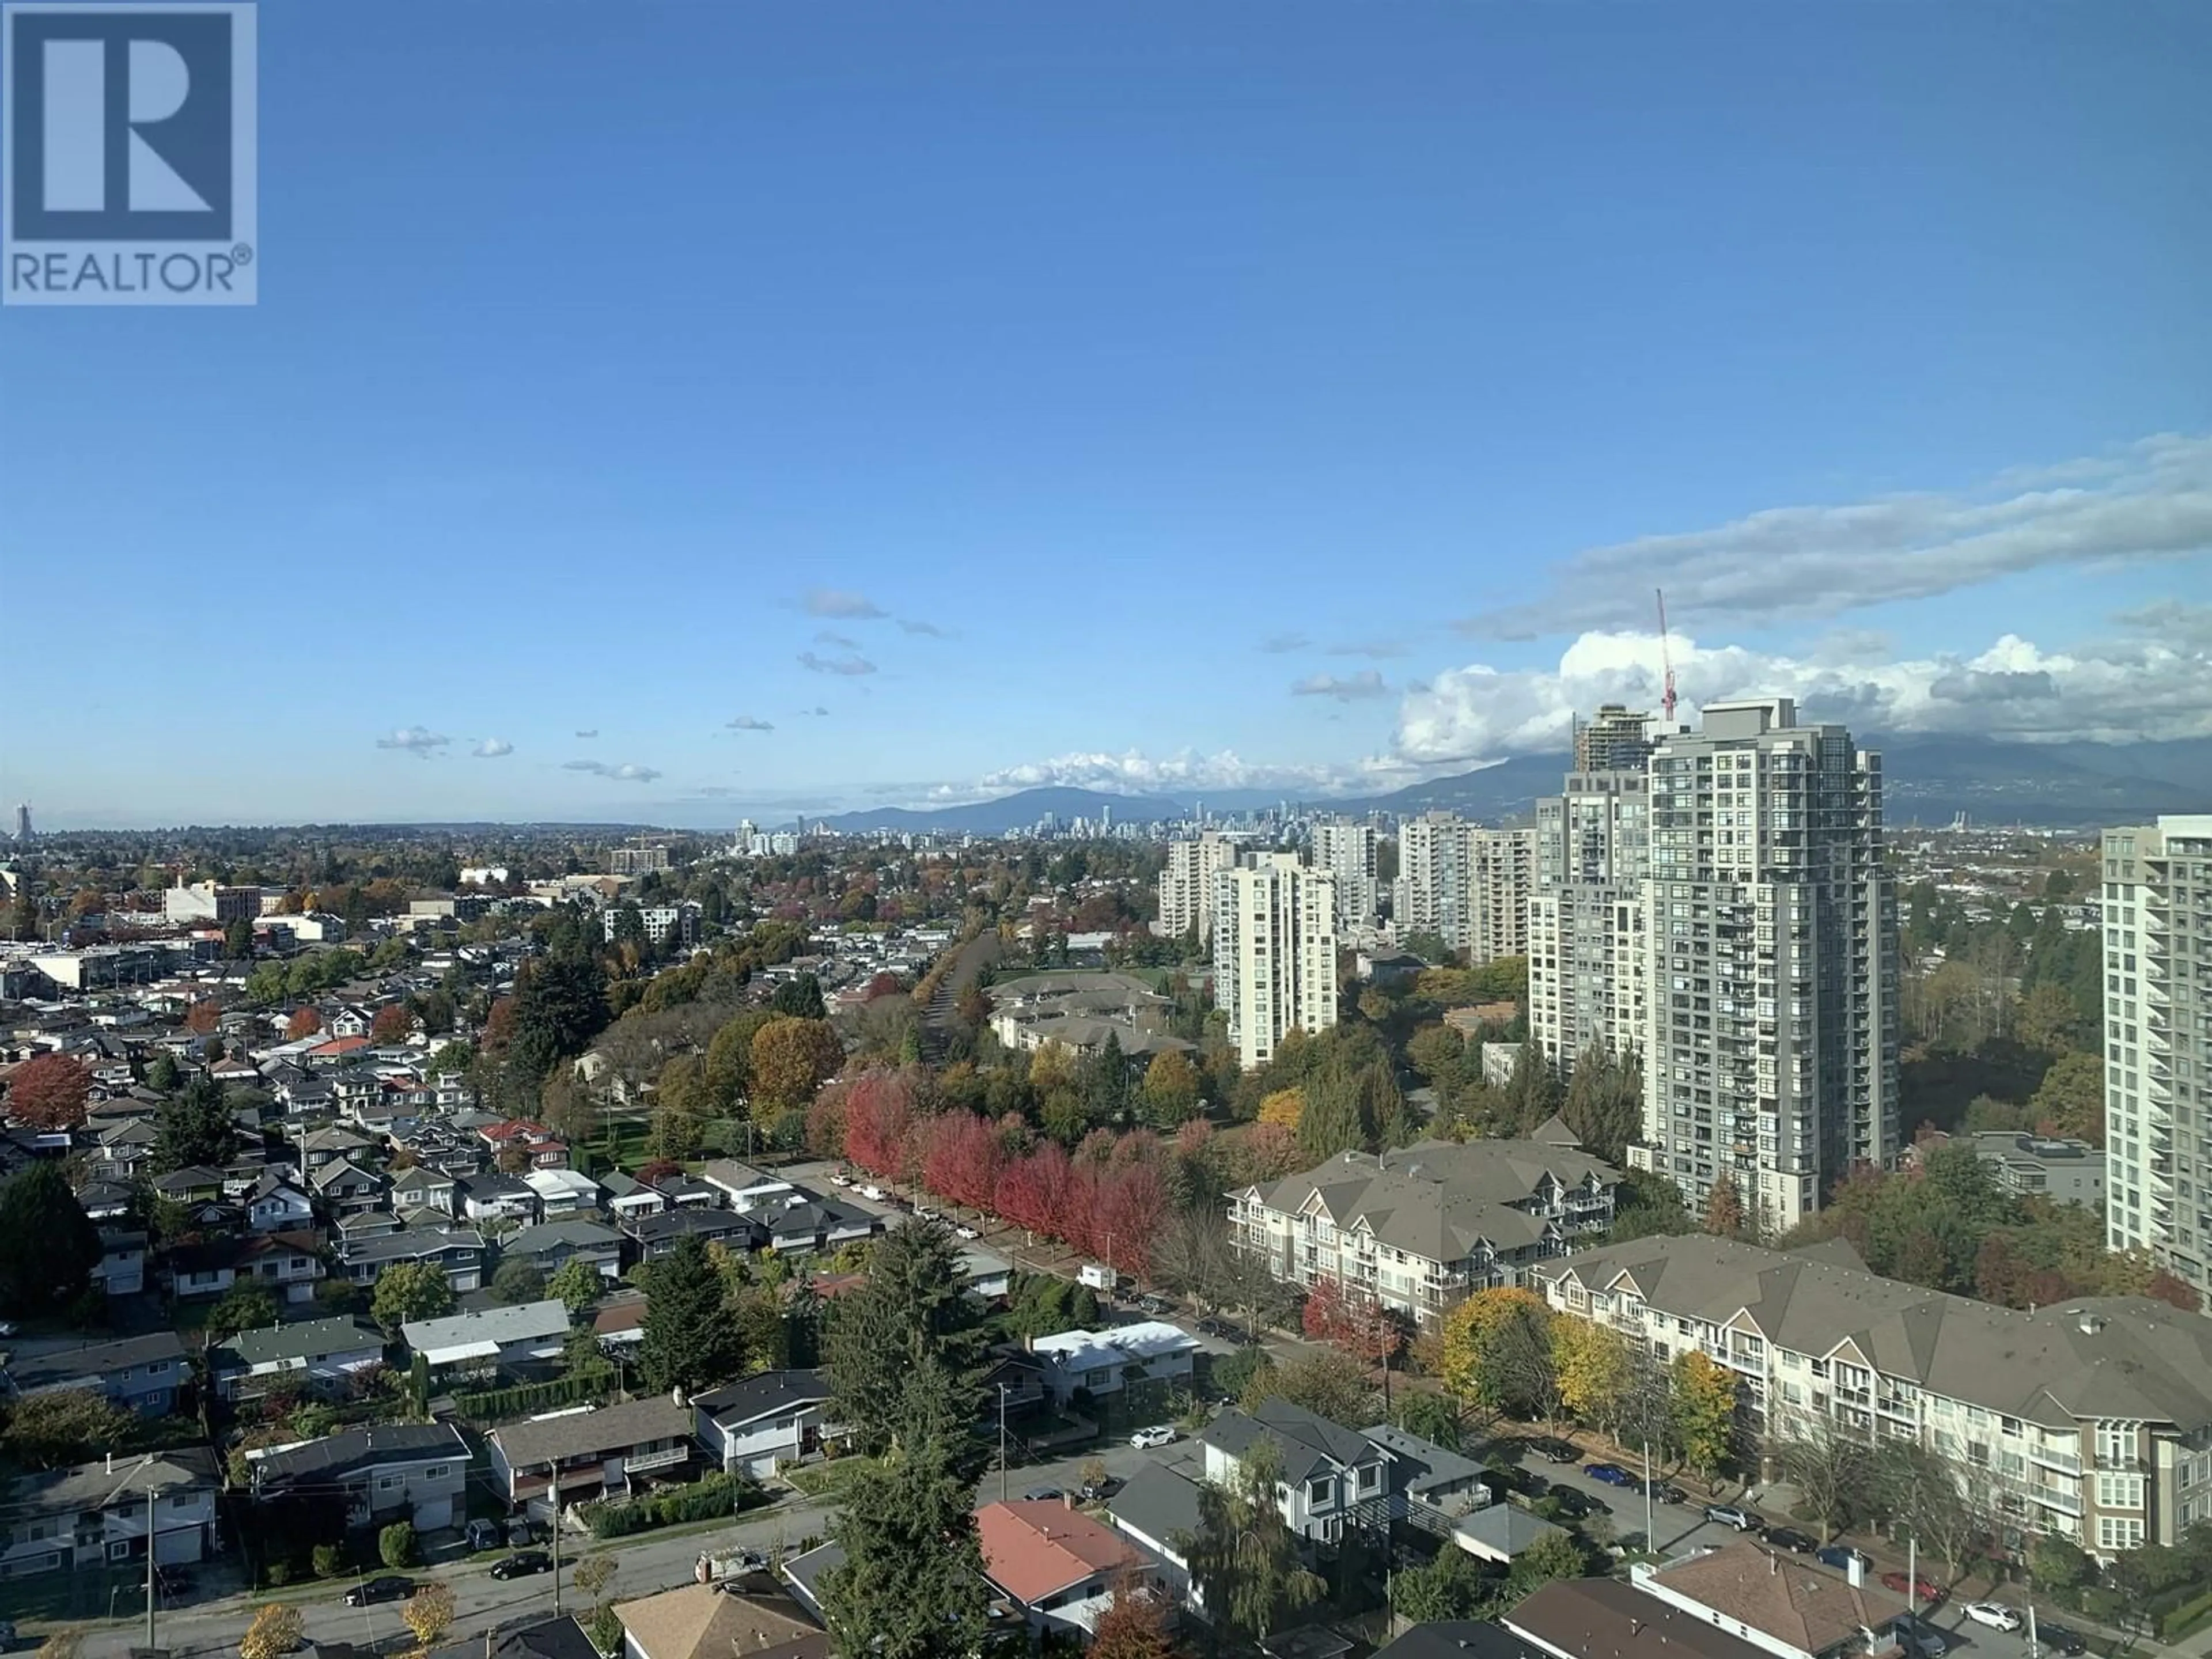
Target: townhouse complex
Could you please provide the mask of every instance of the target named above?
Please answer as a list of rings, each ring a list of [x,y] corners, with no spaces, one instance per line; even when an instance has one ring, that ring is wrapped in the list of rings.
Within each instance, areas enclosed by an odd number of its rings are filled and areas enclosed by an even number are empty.
[[[1229,1222],[1237,1247],[1265,1261],[1277,1279],[1304,1287],[1330,1280],[1425,1325],[1472,1291],[1520,1283],[1537,1264],[1563,1254],[1572,1237],[1611,1226],[1620,1172],[1578,1148],[1555,1119],[1538,1132],[1553,1131],[1556,1139],[1430,1141],[1377,1154],[1349,1151],[1312,1170],[1229,1194]]]
[[[2192,1524],[2212,1519],[2212,1320],[2147,1298],[2092,1298],[2024,1313],[1882,1278],[1857,1266],[1834,1243],[1791,1254],[1697,1234],[1640,1240],[1536,1263],[1530,1274],[1554,1310],[1610,1328],[1661,1362],[1695,1349],[1736,1375],[1743,1431],[1756,1444],[1807,1436],[1825,1423],[1849,1434],[1917,1443],[1951,1462],[1966,1489],[2016,1539],[2056,1532],[2105,1557],[2148,1543],[2172,1544]]]

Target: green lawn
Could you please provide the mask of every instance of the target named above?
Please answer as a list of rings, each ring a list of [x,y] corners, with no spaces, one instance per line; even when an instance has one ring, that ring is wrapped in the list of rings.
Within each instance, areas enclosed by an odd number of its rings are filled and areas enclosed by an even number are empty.
[[[784,1477],[793,1486],[811,1497],[841,1498],[852,1481],[877,1466],[873,1459],[859,1456],[848,1456],[786,1471]]]
[[[99,1565],[0,1580],[0,1615],[14,1621],[63,1622],[108,1617],[112,1605],[116,1616],[143,1616],[145,1603],[143,1568],[114,1568]]]

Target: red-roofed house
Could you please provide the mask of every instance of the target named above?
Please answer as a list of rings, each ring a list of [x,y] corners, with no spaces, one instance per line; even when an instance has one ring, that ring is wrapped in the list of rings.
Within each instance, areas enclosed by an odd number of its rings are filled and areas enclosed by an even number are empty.
[[[529,1120],[510,1119],[479,1127],[477,1133],[497,1154],[511,1147],[520,1147],[528,1152],[532,1167],[541,1169],[567,1168],[570,1149],[543,1125]]]
[[[1157,1590],[1163,1577],[1158,1563],[1129,1539],[1060,1499],[988,1504],[975,1511],[986,1574],[996,1588],[1022,1607],[1036,1630],[1080,1631],[1086,1638],[1110,1601],[1115,1582],[1125,1570]]]
[[[346,1036],[331,1039],[307,1049],[305,1057],[311,1060],[331,1060],[341,1059],[366,1051],[370,1045],[366,1036]]]

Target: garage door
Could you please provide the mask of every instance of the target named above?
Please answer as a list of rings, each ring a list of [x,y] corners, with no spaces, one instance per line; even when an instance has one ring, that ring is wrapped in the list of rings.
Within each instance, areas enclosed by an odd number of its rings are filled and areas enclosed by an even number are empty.
[[[453,1498],[449,1496],[419,1500],[413,1508],[413,1523],[419,1533],[446,1528],[453,1525]]]

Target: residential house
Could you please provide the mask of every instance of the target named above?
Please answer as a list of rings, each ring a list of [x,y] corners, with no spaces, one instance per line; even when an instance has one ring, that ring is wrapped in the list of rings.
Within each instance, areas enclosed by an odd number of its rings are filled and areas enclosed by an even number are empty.
[[[97,1179],[129,1182],[147,1173],[159,1134],[155,1124],[144,1118],[134,1117],[100,1129],[87,1158],[87,1173]]]
[[[1898,1638],[1899,1627],[1911,1628],[1913,1609],[1903,1595],[1814,1562],[1782,1555],[1759,1540],[1734,1541],[1703,1556],[1632,1566],[1630,1583],[1656,1603],[1702,1619],[1779,1659],[1837,1659],[1905,1646]]]
[[[301,1136],[298,1142],[302,1164],[309,1175],[331,1164],[343,1160],[359,1162],[373,1153],[376,1144],[369,1138],[345,1127],[333,1125],[315,1128]]]
[[[343,1491],[347,1499],[349,1524],[361,1528],[405,1518],[421,1533],[454,1526],[465,1513],[465,1486],[471,1449],[459,1429],[449,1423],[422,1425],[378,1424],[342,1431],[321,1439],[247,1453],[250,1489],[257,1504],[275,1501],[292,1493]]]
[[[962,1250],[959,1260],[969,1291],[987,1303],[999,1302],[1010,1295],[1013,1269],[1007,1259],[972,1245]]]
[[[565,1167],[532,1168],[522,1175],[521,1181],[537,1196],[538,1217],[546,1219],[583,1214],[597,1211],[601,1193],[598,1182],[582,1173]]]
[[[426,1659],[605,1659],[574,1616],[536,1617],[488,1632],[486,1637],[432,1650]],[[716,1659],[735,1659],[733,1651]],[[374,1659],[374,1656],[364,1653],[361,1659]]]
[[[1449,1537],[1461,1519],[1492,1504],[1495,1495],[1484,1479],[1484,1467],[1471,1459],[1384,1422],[1360,1431],[1363,1437],[1386,1454],[1386,1518],[1394,1522],[1405,1522],[1439,1536]]]
[[[1372,1659],[1543,1659],[1540,1652],[1495,1624],[1479,1620],[1433,1620],[1413,1626],[1375,1652]]]
[[[52,1571],[71,1572],[146,1561],[150,1535],[154,1561],[167,1566],[200,1562],[214,1552],[218,1486],[215,1453],[206,1447],[196,1446],[118,1460],[112,1455],[89,1463],[21,1475],[11,1485],[0,1577],[9,1578]]]
[[[400,1231],[410,1224],[408,1219],[388,1209],[356,1212],[333,1218],[330,1231],[342,1259],[349,1255],[354,1246],[362,1241]],[[427,1218],[422,1224],[438,1225],[437,1217]]]
[[[695,1583],[615,1605],[614,1612],[623,1630],[621,1659],[830,1659],[835,1650],[830,1637],[792,1600],[772,1591],[764,1583],[760,1589]]]
[[[592,1319],[594,1339],[601,1352],[611,1355],[634,1355],[642,1342],[647,1300],[641,1293],[621,1294],[598,1310]]]
[[[871,1212],[830,1200],[803,1200],[741,1212],[759,1224],[769,1246],[781,1254],[834,1251],[847,1243],[863,1241],[882,1230],[881,1218]]]
[[[1383,1530],[1388,1515],[1387,1477],[1389,1453],[1369,1439],[1279,1397],[1270,1397],[1250,1414],[1234,1409],[1224,1411],[1197,1438],[1203,1448],[1206,1478],[1218,1485],[1232,1486],[1240,1478],[1244,1459],[1261,1443],[1272,1446],[1279,1462],[1284,1519],[1293,1532],[1316,1543],[1336,1544],[1347,1527],[1364,1532]]]
[[[246,1212],[247,1227],[253,1231],[269,1233],[285,1231],[313,1225],[315,1214],[313,1200],[305,1187],[288,1176],[273,1170],[264,1170],[241,1199]]]
[[[177,1409],[190,1373],[182,1343],[174,1330],[162,1330],[139,1336],[35,1354],[17,1353],[8,1356],[4,1374],[8,1390],[18,1399],[76,1388],[97,1392],[115,1404],[149,1418],[167,1415]]]
[[[716,1202],[731,1209],[749,1211],[759,1209],[799,1192],[792,1182],[769,1175],[749,1164],[732,1158],[709,1160],[698,1172],[699,1181],[716,1192]]]
[[[1472,1291],[1520,1284],[1535,1264],[1563,1255],[1576,1237],[1610,1227],[1620,1172],[1586,1152],[1541,1140],[1482,1140],[1461,1143],[1426,1141],[1377,1154],[1347,1152],[1310,1170],[1230,1194],[1229,1220],[1236,1248],[1262,1261],[1277,1279],[1302,1287],[1330,1281],[1429,1326]]]
[[[188,1204],[220,1201],[223,1196],[223,1171],[203,1166],[191,1166],[156,1176],[151,1184],[156,1197],[173,1202]]]
[[[1071,1499],[986,1503],[975,1514],[986,1575],[992,1585],[1020,1607],[1035,1632],[1057,1632],[1087,1638],[1111,1600],[1115,1582],[1126,1574],[1158,1587],[1161,1581],[1155,1563],[1128,1537],[1074,1507]]]
[[[341,1316],[240,1332],[209,1349],[209,1371],[219,1395],[227,1401],[251,1400],[274,1391],[303,1390],[327,1396],[345,1395],[361,1376],[384,1363],[384,1342],[380,1333],[363,1321]]]
[[[507,1235],[500,1243],[501,1261],[524,1261],[549,1278],[570,1261],[580,1258],[588,1262],[606,1281],[620,1279],[623,1238],[618,1231],[599,1222],[572,1218],[549,1221]]]
[[[669,1207],[666,1197],[658,1188],[636,1182],[633,1176],[617,1171],[600,1177],[600,1183],[606,1196],[605,1208],[618,1224],[624,1224],[646,1216],[659,1213]]]
[[[662,1176],[656,1184],[672,1208],[712,1208],[720,1206],[722,1196],[720,1190],[681,1171]]]
[[[766,1371],[693,1397],[697,1437],[709,1458],[728,1473],[768,1478],[782,1467],[811,1461],[823,1454],[823,1413],[831,1393],[825,1371],[818,1370],[787,1370]]]
[[[505,1119],[486,1125],[477,1132],[495,1156],[520,1151],[529,1168],[564,1168],[568,1164],[568,1147],[543,1125],[526,1119]]]
[[[103,1227],[98,1231],[103,1258],[93,1274],[110,1297],[138,1294],[143,1288],[149,1237],[143,1231]]]
[[[1608,1577],[1553,1580],[1524,1599],[1498,1620],[1514,1636],[1550,1659],[1772,1659],[1762,1648],[1711,1622],[1660,1601],[1626,1583]]]
[[[512,1507],[549,1507],[555,1494],[562,1504],[627,1496],[633,1477],[649,1474],[661,1480],[678,1478],[696,1455],[694,1413],[680,1397],[654,1395],[592,1411],[563,1413],[496,1428],[486,1439],[495,1486]]]
[[[313,1297],[315,1283],[326,1275],[317,1237],[309,1231],[212,1239],[202,1243],[172,1247],[162,1258],[159,1273],[172,1295],[180,1300],[210,1299],[225,1295],[240,1282],[260,1283],[283,1301],[300,1303]]]
[[[639,1218],[625,1228],[643,1259],[652,1260],[668,1254],[683,1237],[695,1236],[708,1243],[720,1242],[741,1253],[757,1247],[756,1224],[749,1218],[735,1212],[694,1207],[677,1208]]]
[[[462,1218],[473,1222],[514,1221],[527,1224],[540,1219],[540,1200],[537,1193],[519,1176],[489,1171],[458,1178],[454,1184]]]
[[[483,1284],[484,1242],[480,1233],[465,1228],[410,1227],[367,1238],[347,1240],[339,1269],[352,1283],[370,1284],[385,1270],[403,1261],[431,1261],[442,1267],[456,1295],[478,1290]]]
[[[348,1159],[340,1159],[311,1173],[308,1178],[317,1200],[334,1215],[357,1213],[382,1207],[386,1182],[383,1176],[362,1170]]]
[[[393,1176],[389,1199],[395,1209],[405,1212],[428,1212],[444,1219],[460,1219],[458,1184],[453,1176],[437,1168],[420,1164]]]
[[[1047,1367],[1047,1376],[1056,1402],[1065,1405],[1079,1388],[1095,1397],[1119,1393],[1132,1381],[1154,1381],[1187,1386],[1193,1372],[1193,1358],[1200,1346],[1195,1337],[1165,1322],[1145,1321],[1105,1331],[1073,1330],[1035,1339],[1029,1349],[1036,1359]]]
[[[422,1358],[436,1376],[478,1375],[557,1359],[569,1334],[570,1322],[566,1305],[556,1298],[521,1304],[488,1308],[425,1321],[406,1322],[401,1328],[402,1342],[412,1356]]]
[[[1155,1560],[1158,1582],[1179,1603],[1203,1615],[1203,1597],[1191,1574],[1188,1542],[1202,1534],[1199,1483],[1166,1462],[1147,1460],[1106,1503],[1104,1518],[1113,1528],[1130,1537]]]
[[[1612,1245],[1545,1266],[1536,1280],[1553,1309],[1610,1328],[1664,1364],[1694,1349],[1735,1372],[1744,1431],[1754,1437],[1808,1432],[1821,1423],[1869,1440],[1914,1442],[1950,1461],[1964,1480],[1985,1495],[2009,1544],[2057,1532],[2105,1559],[2146,1543],[2170,1544],[2212,1515],[2212,1321],[2144,1297],[2075,1298],[2029,1314],[1875,1276],[1832,1245],[1786,1253],[1697,1234]]]

